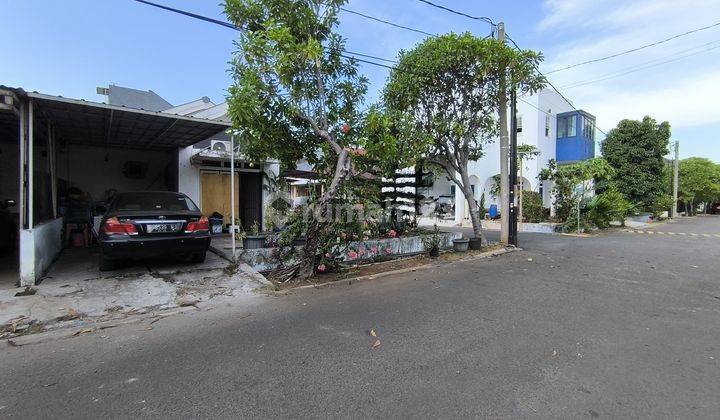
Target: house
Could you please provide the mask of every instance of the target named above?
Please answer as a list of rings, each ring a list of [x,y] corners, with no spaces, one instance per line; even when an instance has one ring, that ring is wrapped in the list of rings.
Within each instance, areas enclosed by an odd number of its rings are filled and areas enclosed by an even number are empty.
[[[231,212],[230,201],[230,136],[224,131],[195,144],[178,150],[178,191],[185,193],[195,202],[206,215],[219,214],[223,216],[224,225],[229,225]],[[236,153],[235,174],[236,201],[235,212],[238,223],[243,229],[248,230],[256,223],[262,228],[263,224],[263,211],[271,195],[270,183],[279,170],[279,164],[275,162],[263,162],[259,163],[247,161],[240,153]],[[228,109],[227,103],[214,104],[207,96],[180,105],[174,106],[151,90],[145,91],[113,85],[106,88],[96,88],[99,94],[106,95],[109,104],[133,108],[149,107],[153,110],[169,114],[186,116],[230,123],[227,113]]]
[[[70,201],[81,197],[89,215],[106,202],[116,190],[178,191],[187,194],[207,213],[220,212],[229,224],[230,150],[227,133],[231,125],[227,118],[227,104],[215,104],[205,97],[176,107],[153,92],[112,85],[97,91],[108,99],[103,103],[26,91],[21,88],[0,86],[0,181],[0,201],[11,200],[17,204],[0,214],[0,222],[15,228],[3,230],[14,234],[1,239],[13,244],[0,252],[0,286],[11,285],[18,281],[23,285],[31,285],[43,277],[63,249],[62,232],[67,229],[63,217]],[[267,174],[279,170],[276,162],[249,163],[237,152],[235,209],[245,227],[255,222],[262,224],[262,207],[270,197]]]
[[[541,193],[544,207],[552,209],[552,181],[538,181],[538,174],[554,159],[559,165],[572,163],[595,157],[595,117],[586,111],[576,110],[554,90],[546,89],[531,96],[518,99],[517,115],[517,145],[533,145],[541,152],[538,156],[524,159],[521,166],[522,178],[517,178],[525,191],[535,191]],[[469,163],[469,174],[476,201],[480,203],[483,196],[486,209],[493,205],[499,205],[499,198],[491,194],[496,184],[494,177],[500,172],[500,160],[499,141],[495,140],[487,145],[485,154],[481,159]],[[440,174],[435,177],[433,186],[422,191],[423,195],[431,199],[442,197],[453,199],[456,204],[454,217],[455,223],[460,223],[469,217],[467,202],[459,188],[446,177]]]

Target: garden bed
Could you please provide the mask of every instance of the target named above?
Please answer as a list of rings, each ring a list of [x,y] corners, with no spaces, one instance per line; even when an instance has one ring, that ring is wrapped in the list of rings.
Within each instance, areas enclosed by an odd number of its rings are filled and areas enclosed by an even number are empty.
[[[304,281],[290,281],[283,283],[273,283],[272,272],[268,273],[267,277],[275,286],[275,291],[285,291],[305,285],[314,286],[320,286],[343,281],[350,281],[371,278],[389,273],[401,272],[431,265],[494,256],[508,251],[502,244],[494,243],[480,250],[472,250],[462,253],[447,251],[441,253],[439,257],[431,258],[425,253],[412,256],[402,257],[387,261],[375,262],[369,260],[359,261],[354,265],[342,268],[340,271],[326,274],[318,274],[310,280],[310,284]]]
[[[347,252],[342,253],[339,258],[341,263],[348,263],[368,261],[374,261],[379,258],[384,259],[395,259],[419,254],[426,252],[421,235],[414,235],[391,238],[373,239],[366,241],[359,241],[350,243]],[[296,264],[302,254],[303,246],[294,246],[294,256],[287,260],[283,261],[279,258],[280,249],[276,248],[243,249],[239,256],[241,260],[260,272],[270,271]],[[453,245],[452,240],[461,237],[461,233],[453,232],[440,232],[440,250],[451,249]]]

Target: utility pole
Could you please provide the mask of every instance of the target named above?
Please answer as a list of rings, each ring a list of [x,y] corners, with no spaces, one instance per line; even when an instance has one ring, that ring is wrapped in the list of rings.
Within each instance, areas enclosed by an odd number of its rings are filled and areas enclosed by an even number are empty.
[[[516,193],[518,170],[517,166],[518,162],[517,145],[517,118],[516,114],[517,106],[517,99],[515,86],[511,86],[511,93],[510,118],[510,133],[509,178],[508,182],[509,186],[509,194],[508,198],[509,206],[509,244],[516,246],[518,245],[518,208],[516,205]]]
[[[500,242],[504,244],[509,244],[509,236],[510,226],[509,221],[510,212],[509,189],[510,186],[509,181],[508,161],[509,157],[509,146],[507,116],[507,81],[505,69],[501,69],[499,85],[499,114],[500,136],[500,195],[501,217],[501,231]],[[505,42],[505,29],[504,22],[497,23],[498,40],[503,43]]]
[[[674,143],[674,151],[673,174],[673,207],[671,208],[670,217],[673,218],[677,216],[678,197],[679,179],[679,141],[676,140]]]

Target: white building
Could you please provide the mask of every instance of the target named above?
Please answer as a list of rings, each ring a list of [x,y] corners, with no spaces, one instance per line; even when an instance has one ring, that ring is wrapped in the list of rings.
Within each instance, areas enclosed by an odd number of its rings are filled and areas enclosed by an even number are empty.
[[[538,156],[522,160],[522,180],[524,190],[542,193],[544,206],[548,208],[552,206],[551,187],[550,182],[542,182],[537,179],[541,170],[547,167],[550,160],[555,159],[559,164],[576,162],[594,157],[594,131],[595,117],[583,111],[577,111],[554,90],[546,89],[532,96],[518,98],[517,121],[518,128],[517,139],[518,145],[533,145],[541,152]],[[475,192],[475,199],[479,204],[484,193],[485,197],[484,203],[487,209],[494,205],[499,207],[499,197],[492,196],[491,191],[495,185],[494,176],[500,173],[500,159],[499,142],[498,139],[486,145],[485,153],[482,159],[469,163],[469,173],[472,187]],[[455,208],[454,223],[460,223],[469,217],[467,202],[462,192],[446,176],[436,175],[433,187],[422,192],[428,199],[436,199],[442,196],[454,198]]]

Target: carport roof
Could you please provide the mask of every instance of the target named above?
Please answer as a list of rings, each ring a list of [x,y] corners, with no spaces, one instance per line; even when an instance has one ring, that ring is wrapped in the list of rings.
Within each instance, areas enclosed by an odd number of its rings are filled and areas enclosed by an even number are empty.
[[[4,88],[13,91],[20,98],[32,99],[35,106],[36,114],[42,122],[49,120],[55,128],[58,140],[73,144],[140,149],[164,150],[190,146],[232,127],[229,122],[159,112],[49,95],[36,92],[26,92],[21,89]]]

